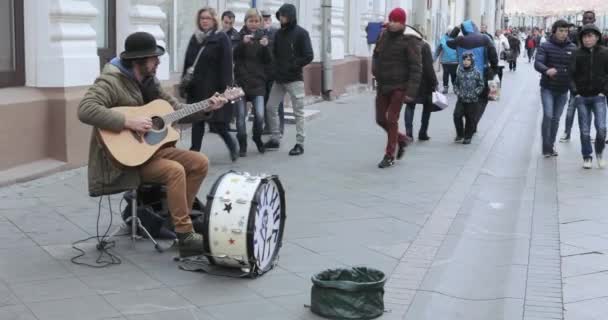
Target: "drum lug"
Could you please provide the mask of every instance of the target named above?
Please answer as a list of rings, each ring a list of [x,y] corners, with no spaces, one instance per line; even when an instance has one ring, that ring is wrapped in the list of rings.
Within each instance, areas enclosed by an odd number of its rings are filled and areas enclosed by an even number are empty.
[[[240,234],[242,233],[242,229],[233,229],[231,230],[233,234]]]
[[[225,198],[221,196],[219,197],[220,201],[221,201],[225,203],[232,201],[229,199],[231,198]]]

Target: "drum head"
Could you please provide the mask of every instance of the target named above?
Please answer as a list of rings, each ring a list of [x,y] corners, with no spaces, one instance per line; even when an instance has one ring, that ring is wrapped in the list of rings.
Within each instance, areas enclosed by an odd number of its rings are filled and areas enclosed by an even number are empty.
[[[283,188],[277,177],[272,177],[263,180],[256,193],[251,211],[249,225],[249,256],[254,258],[258,273],[262,274],[273,267],[282,243],[283,232],[285,220],[285,201]]]

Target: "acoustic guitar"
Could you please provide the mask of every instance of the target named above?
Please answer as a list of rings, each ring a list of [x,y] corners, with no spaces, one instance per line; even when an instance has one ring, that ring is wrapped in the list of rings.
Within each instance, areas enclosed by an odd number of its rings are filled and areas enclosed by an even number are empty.
[[[183,118],[198,112],[212,111],[214,108],[210,104],[210,99],[204,100],[200,102],[192,104],[188,104],[184,107],[176,111],[167,101],[158,99],[143,106],[133,107],[116,107],[111,109],[123,114],[128,118],[142,116],[146,116],[152,119],[152,126],[151,130],[143,134],[127,129],[118,132],[114,132],[106,130],[98,129],[98,135],[102,143],[113,159],[122,165],[129,167],[139,166],[147,161],[162,147],[168,144],[176,142],[179,138],[179,134],[172,124]],[[244,91],[238,87],[233,87],[225,90],[223,94],[217,95],[225,97],[228,101],[232,102],[239,99],[244,96]]]

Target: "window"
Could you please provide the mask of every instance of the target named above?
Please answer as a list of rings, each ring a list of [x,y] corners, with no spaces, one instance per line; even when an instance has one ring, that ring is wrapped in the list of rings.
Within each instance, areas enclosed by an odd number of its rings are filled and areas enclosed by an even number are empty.
[[[24,85],[24,50],[23,15],[23,0],[9,0],[7,1],[0,1],[0,43],[3,43],[0,46],[0,87],[19,86]]]
[[[104,65],[116,56],[116,36],[115,38],[116,30],[116,19],[115,15],[116,11],[116,0],[91,0],[91,4],[98,9],[98,14],[94,22],[94,28],[97,32],[97,39],[98,55],[100,59],[100,68],[103,68]]]

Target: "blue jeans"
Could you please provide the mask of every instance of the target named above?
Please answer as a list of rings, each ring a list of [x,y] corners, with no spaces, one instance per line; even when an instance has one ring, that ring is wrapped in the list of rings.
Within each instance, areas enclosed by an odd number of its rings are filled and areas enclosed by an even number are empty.
[[[551,153],[553,150],[559,126],[559,122],[568,98],[568,92],[558,92],[543,88],[541,88],[541,98],[543,109],[543,118],[541,127],[542,141],[542,150],[543,154]]]
[[[251,101],[253,105],[252,111],[254,115],[253,132],[253,137],[259,137],[262,135],[264,122],[264,96],[247,96],[246,99],[242,99],[237,102],[237,136],[246,136],[247,134],[246,123],[247,119],[246,101]]]
[[[570,136],[574,120],[576,109],[575,97],[573,95],[571,91],[570,94],[566,116],[565,125],[565,129],[564,133],[569,136]]]
[[[576,100],[578,115],[582,153],[584,159],[592,158],[593,149],[591,143],[590,130],[592,118],[591,119],[592,113],[595,118],[594,124],[596,129],[595,148],[595,153],[601,155],[605,146],[606,134],[606,97],[602,96],[582,97],[578,96]]]

